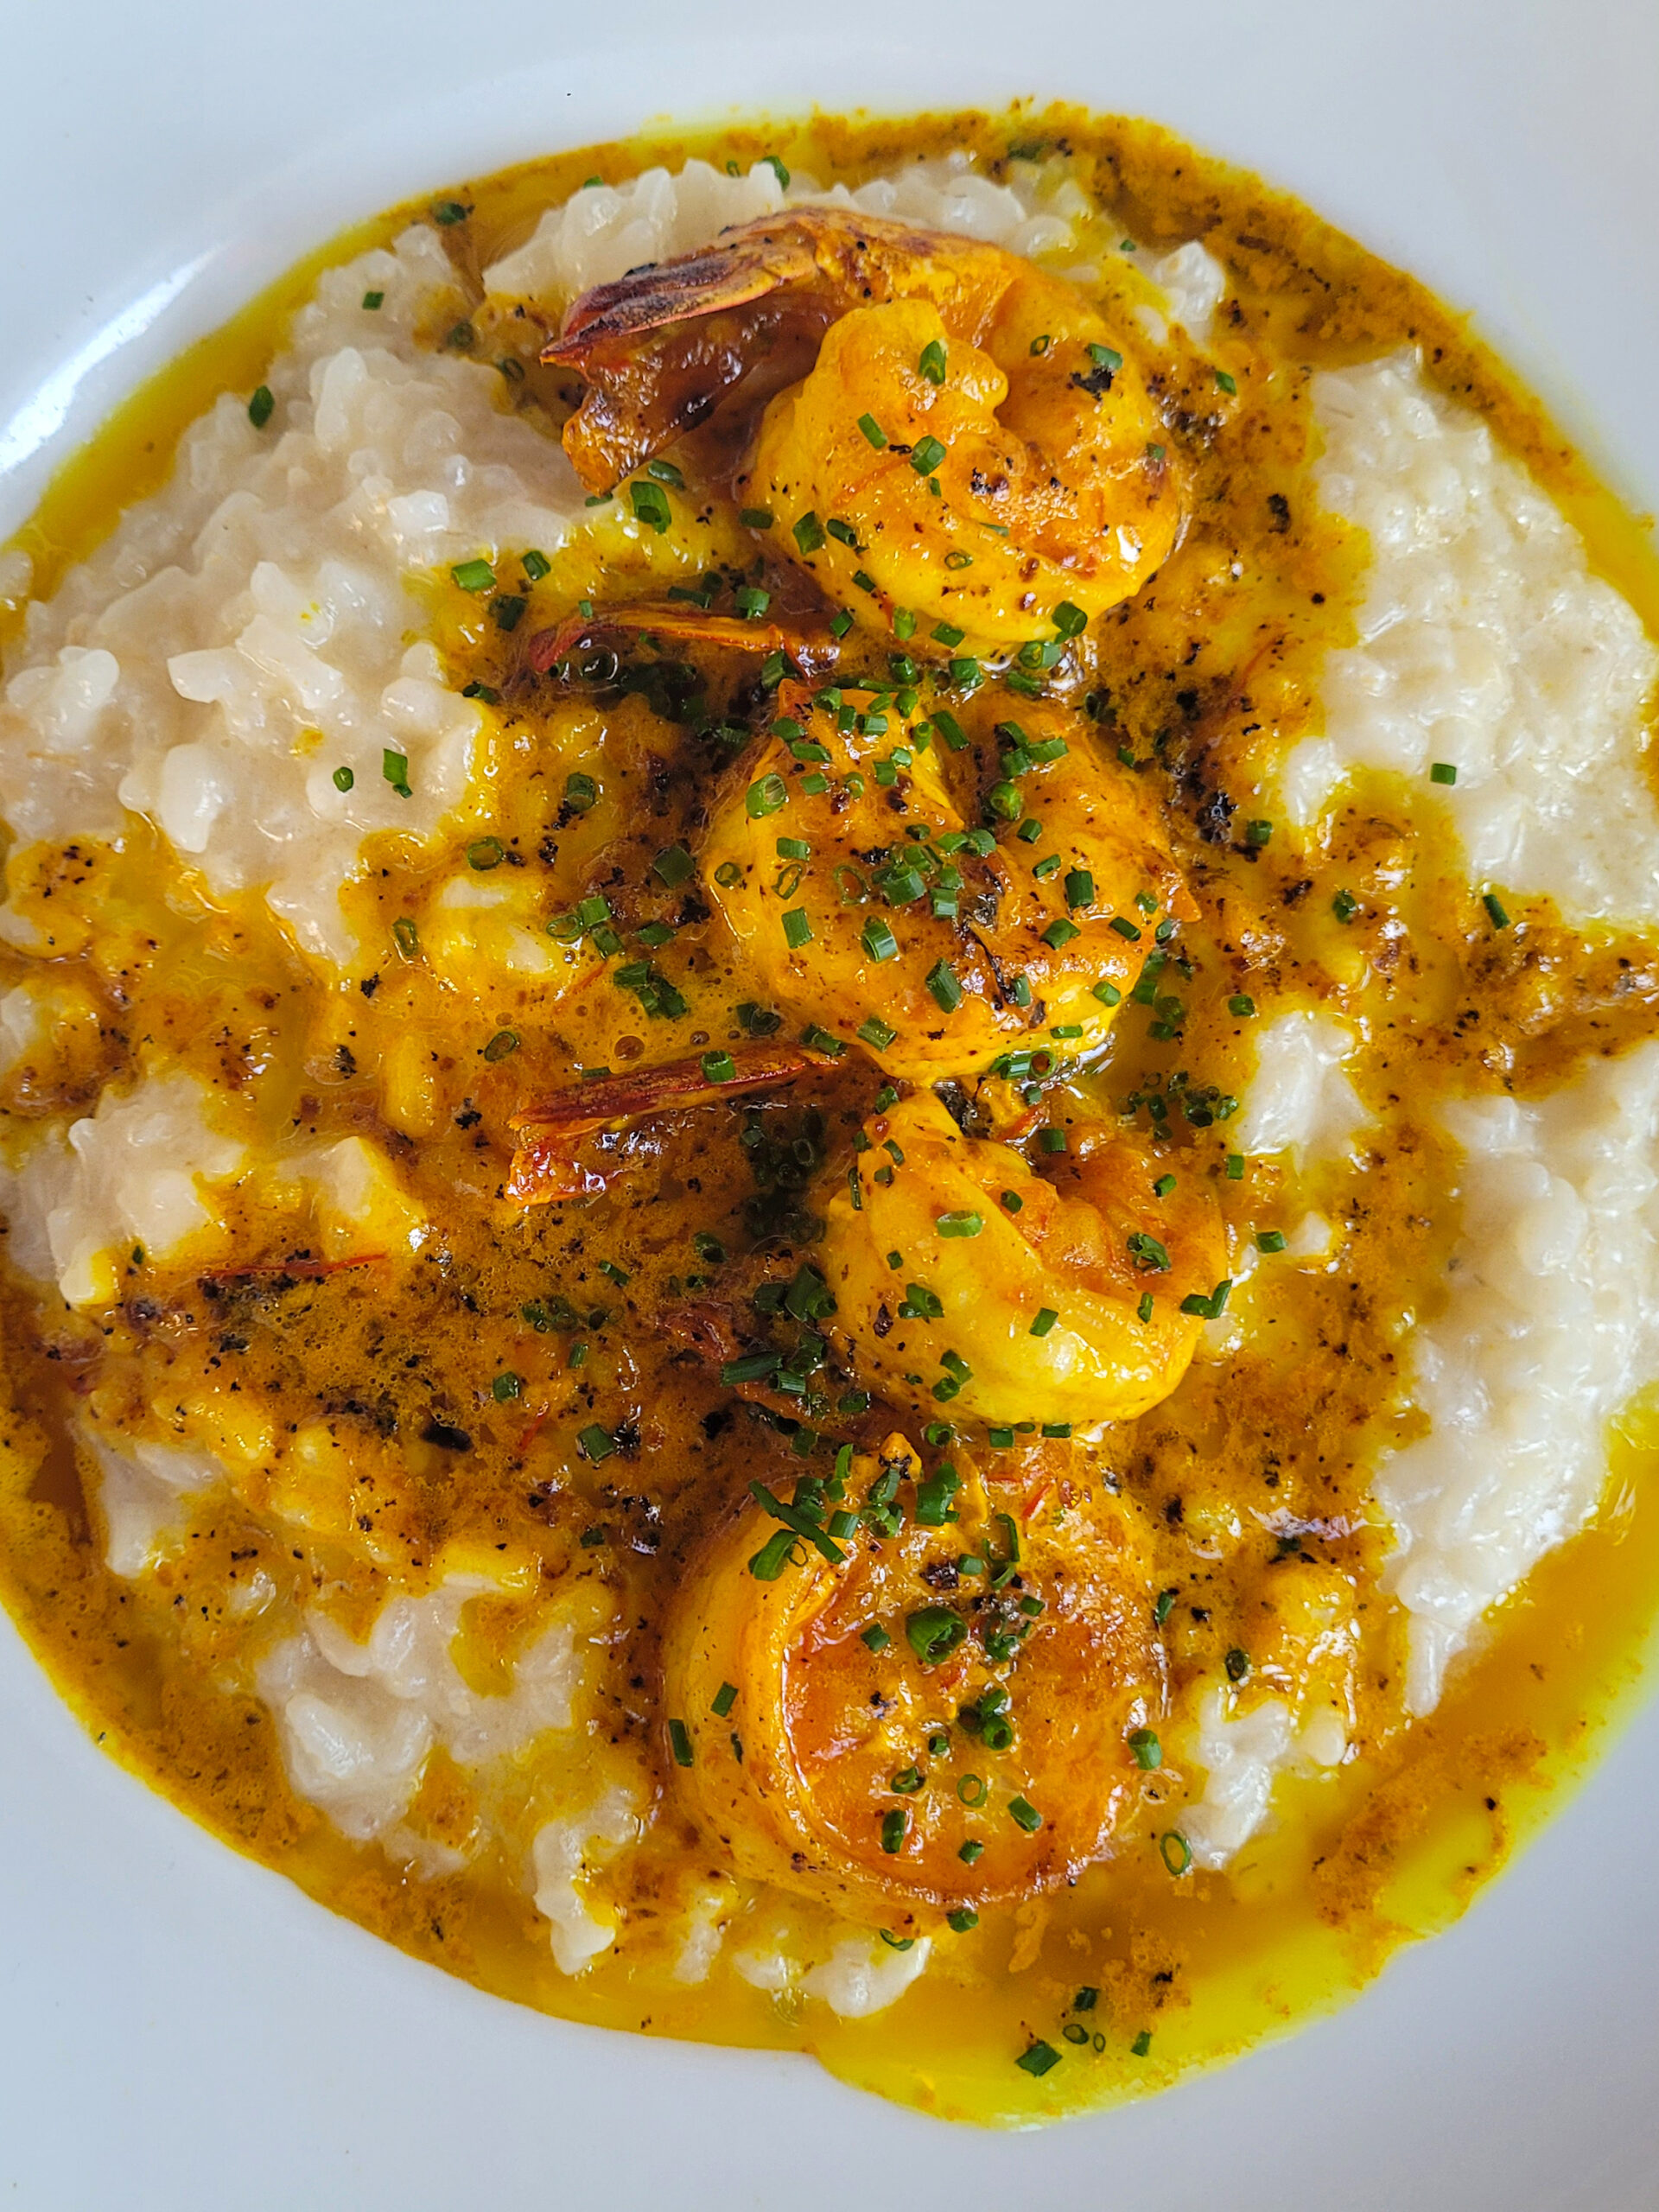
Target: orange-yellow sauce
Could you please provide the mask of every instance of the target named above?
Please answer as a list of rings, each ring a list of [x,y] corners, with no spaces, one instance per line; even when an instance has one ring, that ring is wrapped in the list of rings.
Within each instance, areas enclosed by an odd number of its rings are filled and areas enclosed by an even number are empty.
[[[63,1426],[70,1394],[98,1354],[137,1405],[152,1361],[192,1388],[218,1363],[211,1332],[247,1319],[251,1370],[270,1388],[366,1372],[372,1326],[429,1343],[442,1383],[526,1360],[516,1313],[550,1269],[575,1270],[564,1229],[543,1224],[516,1257],[500,1247],[489,1208],[514,1103],[578,1061],[607,1059],[628,1022],[583,1014],[486,1070],[441,991],[390,958],[373,998],[326,1004],[259,905],[181,898],[133,961],[153,1033],[207,1080],[236,1082],[258,1037],[272,1119],[330,1134],[373,1123],[372,1076],[406,1033],[433,1038],[441,1096],[465,1086],[479,1133],[440,1113],[406,1172],[452,1229],[454,1258],[477,1295],[460,1312],[432,1287],[323,1277],[269,1312],[251,1293],[212,1302],[192,1282],[130,1281],[105,1342],[51,1344],[16,1285],[0,1291],[8,1403],[0,1433],[0,1589],[37,1653],[99,1741],[216,1831],[402,1947],[513,1999],[596,2024],[741,2044],[810,2049],[843,2077],[946,2116],[1018,2124],[1143,2093],[1341,2002],[1402,1942],[1446,1925],[1547,1813],[1636,1699],[1659,1588],[1659,1414],[1638,1407],[1613,1437],[1608,1502],[1596,1524],[1535,1571],[1428,1722],[1397,1726],[1398,1624],[1368,1629],[1361,1758],[1334,1782],[1281,1784],[1280,1821],[1223,1877],[1172,1878],[1140,1845],[1056,1895],[985,1920],[974,1993],[925,1975],[890,2013],[843,2023],[820,2005],[784,2008],[728,1975],[687,1990],[646,1945],[563,1976],[524,1893],[492,1861],[429,1882],[345,1840],[289,1791],[264,1708],[211,1687],[210,1662],[236,1648],[235,1624],[192,1593],[224,1588],[229,1560],[270,1538],[253,1510],[200,1528],[151,1590],[123,1585],[104,1569]],[[1309,452],[1307,397],[1284,361],[1328,365],[1417,342],[1440,385],[1482,411],[1583,533],[1592,562],[1659,628],[1659,566],[1641,529],[1456,317],[1300,207],[1145,124],[1061,111],[796,125],[579,150],[468,186],[474,215],[455,245],[461,279],[527,236],[537,213],[596,173],[612,181],[693,154],[746,163],[763,152],[850,182],[918,155],[966,145],[996,175],[1013,148],[1062,143],[1092,165],[1095,188],[1147,245],[1201,235],[1232,270],[1238,309],[1221,341],[1263,368],[1257,404],[1195,465],[1250,583],[1228,594],[1205,574],[1201,530],[1141,604],[1096,643],[1095,679],[1122,701],[1120,734],[1144,759],[1182,689],[1204,693],[1204,736],[1224,768],[1248,758],[1237,683],[1265,623],[1275,643],[1247,711],[1294,738],[1313,708],[1322,654],[1348,640],[1363,549],[1315,517],[1274,543],[1264,494],[1300,482]],[[1266,1360],[1195,1375],[1121,1454],[1149,1508],[1179,1495],[1189,1518],[1256,1481],[1246,1446],[1280,1427],[1312,1439],[1282,1488],[1334,1515],[1361,1502],[1378,1444],[1412,1433],[1390,1368],[1392,1292],[1430,1273],[1454,1228],[1435,1213],[1445,1157],[1401,1104],[1422,1070],[1463,1088],[1549,1089],[1587,1058],[1653,1035],[1659,979],[1652,949],[1607,931],[1586,943],[1535,899],[1524,941],[1496,941],[1405,788],[1373,778],[1348,812],[1334,864],[1363,891],[1395,850],[1414,850],[1408,970],[1382,963],[1344,1001],[1340,944],[1281,934],[1273,988],[1392,1016],[1395,1059],[1377,1069],[1375,1216],[1340,1283],[1305,1278],[1286,1296],[1283,1325],[1325,1351],[1287,1387]],[[633,1285],[589,1374],[658,1423],[651,1477],[661,1544],[635,1542],[637,1501],[581,1463],[557,1426],[484,1410],[474,1473],[458,1485],[441,1450],[409,1445],[375,1541],[524,1539],[525,1495],[543,1575],[601,1578],[650,1617],[710,1503],[741,1491],[753,1437],[688,1443],[721,1394],[634,1343],[671,1269],[620,1194],[586,1217],[591,1250],[627,1251]],[[334,243],[146,386],[60,474],[22,534],[43,596],[132,501],[164,483],[178,434],[223,390],[252,386],[322,266],[391,236],[422,208],[402,208]],[[1075,1111],[1183,1063],[1241,1089],[1249,1067],[1224,1001],[1249,980],[1221,958],[1196,986],[1179,1052],[1126,1040]],[[138,836],[115,859],[43,858],[61,954],[148,910],[160,842]],[[587,859],[668,834],[629,817],[663,728],[633,699],[611,715],[609,796],[560,859],[562,896],[579,896]],[[1178,831],[1178,851],[1230,942],[1274,931],[1286,877]],[[1171,1643],[1178,1668],[1211,1665],[1269,1601],[1267,1578],[1240,1564]],[[751,1189],[687,1124],[639,1154],[642,1176],[703,1175],[700,1223]],[[351,898],[365,934],[415,913],[441,869],[394,850]],[[467,1781],[440,1755],[429,1763],[413,1816],[427,1835],[461,1839],[474,1817]],[[439,593],[451,654],[487,680],[501,643]],[[325,1548],[346,1613],[373,1591],[346,1516]],[[512,1643],[512,1608],[470,1626],[466,1666],[483,1686]],[[700,1848],[684,1823],[664,1819],[634,1904]],[[531,850],[545,827],[545,793],[515,791],[496,833]],[[116,1064],[96,1057],[18,1111],[78,1106]],[[1218,1191],[1241,1227],[1271,1214],[1271,1170]],[[845,1067],[823,1086],[827,1116],[866,1112],[874,1083]],[[1060,2043],[1065,2062],[1039,2081],[1011,2063],[1033,2036]],[[1364,1531],[1331,1550],[1344,1573],[1374,1573],[1380,1548]],[[315,1072],[346,1039],[365,1086],[329,1089]],[[651,1741],[651,1699],[619,1689],[620,1731]],[[531,372],[521,404],[560,416],[559,391]],[[1473,1043],[1442,1017],[1468,997],[1486,1016]],[[709,939],[699,973],[726,978],[729,957]]]

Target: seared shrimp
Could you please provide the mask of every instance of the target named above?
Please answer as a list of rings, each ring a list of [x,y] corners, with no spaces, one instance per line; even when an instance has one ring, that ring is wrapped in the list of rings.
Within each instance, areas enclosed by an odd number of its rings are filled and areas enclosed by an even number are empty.
[[[1142,784],[1103,755],[1084,723],[1059,707],[1020,702],[1020,721],[999,724],[997,780],[982,794],[963,733],[948,714],[901,713],[893,696],[785,683],[769,737],[741,766],[713,818],[700,855],[705,885],[775,1003],[796,1019],[861,1041],[887,1073],[918,1081],[976,1070],[1039,1026],[1071,1026],[1083,1052],[1103,1039],[1117,1005],[1135,983],[1159,924],[1193,912]]]
[[[782,1505],[814,1535],[796,1539],[761,1504],[747,1503],[705,1545],[683,1580],[664,1651],[665,1711],[685,1715],[692,1759],[669,1768],[709,1835],[721,1839],[737,1872],[817,1897],[847,1916],[907,1935],[923,1931],[946,1912],[1057,1886],[1099,1856],[1139,1786],[1127,1736],[1160,1712],[1149,1571],[1122,1509],[1038,1459],[1020,1465],[1030,1484],[989,1491],[964,1459],[929,1479],[903,1435],[892,1435],[879,1455],[855,1458],[835,1482],[805,1477]],[[1066,1512],[1058,1529],[1031,1495],[1063,1490]],[[843,1536],[831,1539],[825,1523],[840,1497]]]
[[[1171,550],[1181,521],[1182,490],[1147,391],[1121,343],[1077,288],[993,245],[830,208],[805,208],[734,230],[716,247],[639,272],[582,296],[543,358],[579,370],[590,389],[563,438],[583,482],[603,490],[709,414],[723,397],[759,369],[773,391],[740,494],[749,507],[770,511],[772,537],[868,629],[891,633],[898,617],[994,645],[1013,645],[1105,610],[1136,591]]]
[[[1012,1145],[965,1137],[937,1097],[923,1091],[869,1120],[856,1167],[856,1190],[839,1188],[830,1200],[821,1267],[838,1307],[830,1328],[861,1376],[892,1402],[935,1413],[939,1401],[989,1425],[1063,1421],[1081,1427],[1136,1418],[1175,1389],[1192,1357],[1204,1314],[1184,1310],[1186,1300],[1214,1300],[1226,1261],[1225,1236],[1213,1194],[1192,1172],[1116,1131],[1072,1132],[1054,1180],[1038,1175]],[[1168,1175],[1174,1187],[1160,1196],[1154,1185]]]

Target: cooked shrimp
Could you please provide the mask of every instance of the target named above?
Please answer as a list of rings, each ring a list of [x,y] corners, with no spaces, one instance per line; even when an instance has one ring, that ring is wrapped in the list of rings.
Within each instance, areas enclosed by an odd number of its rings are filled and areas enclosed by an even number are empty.
[[[1084,723],[1058,706],[1022,704],[1020,722],[999,724],[1000,763],[982,772],[962,730],[949,715],[900,712],[897,696],[785,683],[770,735],[740,766],[712,821],[700,855],[705,886],[776,1003],[796,1019],[861,1041],[887,1072],[918,1081],[977,1070],[1032,1030],[1056,1024],[1076,1029],[1081,1052],[1103,1040],[1118,1003],[1136,982],[1158,925],[1193,912],[1142,784],[1103,756]]]
[[[830,1327],[862,1380],[892,1401],[935,1413],[939,1401],[989,1425],[1065,1421],[1083,1428],[1137,1417],[1174,1389],[1192,1357],[1204,1315],[1182,1310],[1187,1299],[1213,1300],[1227,1257],[1216,1200],[1199,1175],[1116,1131],[1072,1132],[1053,1181],[1036,1173],[1012,1145],[965,1137],[935,1096],[922,1091],[868,1121],[854,1192],[840,1187],[830,1199],[821,1267],[839,1308]],[[1154,1183],[1173,1174],[1173,1188],[1160,1198]]]
[[[963,1456],[929,1480],[905,1437],[894,1433],[878,1454],[854,1458],[836,1484],[807,1477],[779,1506],[809,1533],[797,1539],[761,1504],[747,1503],[707,1543],[683,1580],[664,1650],[665,1711],[687,1716],[692,1761],[670,1766],[708,1835],[720,1838],[738,1872],[816,1897],[848,1916],[909,1935],[946,1911],[1058,1886],[1100,1854],[1138,1787],[1127,1735],[1160,1711],[1149,1572],[1124,1511],[1067,1469],[1021,1463],[1020,1473],[1065,1489],[1065,1517],[1023,1511],[1018,1489],[990,1491]],[[838,1541],[825,1523],[838,1495],[851,1528]]]
[[[902,610],[928,639],[938,626],[991,644],[1013,645],[1105,610],[1135,592],[1171,550],[1181,522],[1182,488],[1145,385],[1116,338],[1077,288],[993,245],[830,208],[805,208],[734,230],[715,248],[644,270],[582,296],[543,358],[579,370],[590,389],[563,439],[582,480],[604,489],[700,421],[757,369],[774,392],[740,492],[747,505],[769,510],[772,539],[868,629],[889,633]]]

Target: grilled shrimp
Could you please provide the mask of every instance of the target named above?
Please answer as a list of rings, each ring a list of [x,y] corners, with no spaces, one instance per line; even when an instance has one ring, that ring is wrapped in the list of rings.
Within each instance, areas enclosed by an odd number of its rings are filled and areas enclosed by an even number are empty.
[[[637,272],[582,296],[543,358],[578,370],[590,387],[563,440],[583,482],[604,490],[694,425],[751,377],[773,392],[738,493],[748,507],[769,511],[771,537],[867,629],[963,632],[976,642],[1010,645],[1108,609],[1136,591],[1169,552],[1181,524],[1182,486],[1145,385],[1116,337],[1077,288],[993,245],[832,208],[806,207],[731,231],[715,247]]]
[[[1173,1390],[1192,1358],[1204,1315],[1182,1310],[1186,1300],[1213,1300],[1227,1259],[1224,1233],[1214,1197],[1196,1174],[1112,1129],[1068,1132],[1068,1149],[1039,1176],[1012,1145],[966,1137],[932,1093],[920,1092],[868,1121],[853,1188],[839,1188],[830,1200],[821,1267],[839,1309],[830,1326],[861,1377],[893,1402],[936,1412],[936,1402],[954,1402],[965,1415],[994,1425],[1065,1422],[1082,1427],[1136,1418]],[[1160,1197],[1154,1185],[1168,1174],[1174,1186]]]
[[[930,1479],[904,1436],[894,1433],[878,1453],[854,1459],[830,1488],[843,1499],[841,1539],[829,1535],[825,1478],[803,1478],[783,1505],[810,1534],[794,1540],[766,1504],[746,1503],[692,1560],[664,1648],[665,1710],[686,1715],[691,1761],[670,1767],[708,1834],[720,1838],[738,1872],[815,1897],[846,1916],[905,1935],[924,1931],[945,1912],[1058,1886],[1100,1854],[1138,1788],[1127,1736],[1160,1710],[1148,1569],[1123,1509],[1037,1452],[1018,1463],[1024,1482],[989,1488],[963,1456]],[[1037,1503],[1065,1492],[1062,1523]]]
[[[785,683],[766,742],[745,761],[715,810],[699,855],[705,886],[773,1001],[794,1019],[862,1042],[888,1074],[918,1081],[978,1069],[1036,1027],[1070,1025],[1085,1052],[1104,1038],[1116,1005],[1135,985],[1159,924],[1193,912],[1142,785],[1103,756],[1084,723],[1057,705],[1021,703],[1020,721],[1000,723],[984,766],[951,715],[901,712],[897,696]],[[1001,821],[1001,840],[982,821],[986,813]]]

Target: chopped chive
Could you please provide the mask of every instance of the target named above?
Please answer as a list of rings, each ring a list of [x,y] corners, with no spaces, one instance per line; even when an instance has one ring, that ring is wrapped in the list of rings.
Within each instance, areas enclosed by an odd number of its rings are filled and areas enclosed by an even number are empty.
[[[465,204],[458,200],[450,200],[435,203],[431,210],[434,219],[439,226],[448,227],[465,220],[469,212]]]
[[[1447,786],[1456,785],[1459,770],[1455,765],[1446,763],[1433,763],[1430,770],[1430,779],[1433,784]]]
[[[1138,2057],[1143,2057],[1149,2053],[1152,2037],[1150,2031],[1144,2029],[1137,2032],[1130,2045],[1131,2054]]]
[[[748,1569],[753,1579],[764,1581],[778,1580],[791,1559],[798,1539],[793,1530],[786,1527],[778,1530],[748,1560]]]
[[[1161,1242],[1147,1234],[1137,1231],[1130,1234],[1126,1242],[1129,1255],[1142,1270],[1163,1273],[1169,1271],[1170,1262],[1167,1250]]]
[[[1065,880],[1065,891],[1069,908],[1075,909],[1092,905],[1095,898],[1095,887],[1092,874],[1085,869],[1073,869],[1068,873]]]
[[[1161,1745],[1158,1737],[1151,1729],[1141,1727],[1130,1732],[1127,1742],[1139,1768],[1144,1770],[1151,1770],[1160,1767],[1162,1757]]]
[[[941,960],[928,973],[925,980],[928,990],[945,1014],[954,1013],[962,1004],[963,995],[961,985],[953,969],[948,962]]]
[[[611,1433],[598,1424],[591,1424],[578,1432],[577,1442],[584,1456],[591,1462],[599,1462],[613,1455],[618,1447]]]
[[[1149,1291],[1142,1294],[1137,1304],[1137,1317],[1143,1325],[1149,1324],[1152,1319],[1154,1304],[1153,1294]]]
[[[1154,1195],[1160,1198],[1166,1197],[1177,1187],[1177,1178],[1172,1173],[1166,1173],[1155,1180],[1153,1185]]]
[[[1510,925],[1510,918],[1496,894],[1489,892],[1484,894],[1482,902],[1495,930],[1502,930]]]
[[[751,818],[763,818],[779,810],[789,803],[788,789],[780,775],[773,772],[760,778],[749,786],[746,795],[746,810]]]
[[[885,448],[889,443],[887,436],[872,415],[866,413],[858,419],[858,427],[868,443],[878,450]]]
[[[1077,925],[1062,918],[1051,922],[1040,933],[1044,940],[1052,950],[1059,950],[1082,933]]]
[[[253,392],[248,404],[247,411],[250,422],[256,429],[264,428],[271,416],[275,406],[274,397],[269,387],[262,384]]]
[[[1246,823],[1246,838],[1249,845],[1258,849],[1266,847],[1271,840],[1274,826],[1272,819],[1254,819]]]
[[[1039,1147],[1045,1153],[1053,1154],[1065,1153],[1067,1147],[1066,1132],[1063,1128],[1051,1125],[1041,1128],[1037,1132]]]
[[[1236,380],[1230,372],[1217,369],[1215,373],[1217,385],[1223,392],[1230,396],[1236,394],[1237,389]]]
[[[1244,1155],[1238,1154],[1229,1154],[1226,1159],[1226,1173],[1228,1179],[1243,1179],[1246,1164]]]
[[[1045,1307],[1039,1311],[1029,1327],[1028,1334],[1039,1338],[1047,1335],[1060,1318],[1057,1310]]]
[[[507,1027],[494,1033],[482,1049],[482,1056],[488,1064],[497,1065],[509,1057],[519,1048],[521,1040],[518,1033]]]
[[[878,1051],[884,1050],[894,1042],[899,1033],[878,1017],[872,1016],[858,1027],[855,1033],[859,1039]]]
[[[1230,1681],[1236,1684],[1244,1680],[1250,1671],[1251,1662],[1247,1653],[1236,1646],[1228,1651],[1224,1659],[1224,1670]]]
[[[949,1211],[937,1217],[935,1224],[938,1236],[948,1238],[972,1238],[981,1234],[983,1227],[982,1217],[975,1211]]]
[[[920,475],[931,475],[945,456],[947,448],[936,436],[926,435],[918,442],[911,454],[911,466]]]
[[[705,1077],[712,1084],[725,1084],[735,1079],[736,1071],[734,1061],[729,1052],[723,1051],[711,1051],[702,1054],[700,1064]]]
[[[781,920],[786,944],[792,949],[798,950],[810,941],[813,934],[809,918],[804,910],[798,907],[785,911]]]
[[[1166,1588],[1160,1592],[1154,1608],[1154,1620],[1160,1627],[1166,1623],[1174,1605],[1178,1592],[1174,1588]]]
[[[1347,888],[1339,890],[1332,901],[1332,911],[1338,923],[1348,924],[1359,911],[1359,901]]]
[[[868,955],[877,963],[888,961],[897,957],[899,948],[896,938],[888,925],[878,917],[872,917],[867,922],[861,933],[861,942]]]
[[[385,295],[383,290],[372,289],[365,292],[361,300],[361,305],[364,309],[372,311],[379,309],[384,303]]]
[[[1170,1831],[1160,1838],[1158,1847],[1166,1870],[1178,1878],[1189,1873],[1192,1862],[1192,1848],[1185,1836],[1177,1831]]]
[[[879,1655],[890,1648],[892,1640],[888,1631],[879,1624],[874,1624],[861,1633],[861,1639],[873,1653]]]
[[[671,1717],[667,1723],[673,1756],[677,1764],[683,1767],[690,1767],[694,1761],[693,1746],[689,1731],[683,1720]]]
[[[1276,1254],[1283,1252],[1287,1246],[1287,1238],[1282,1231],[1270,1230],[1257,1232],[1255,1241],[1259,1250],[1264,1254]]]
[[[1255,1012],[1255,1001],[1251,996],[1246,994],[1237,994],[1230,997],[1227,1002],[1229,1011],[1236,1017],[1244,1018],[1253,1016]]]
[[[907,1616],[906,1625],[906,1638],[918,1658],[926,1664],[938,1663],[957,1648],[967,1634],[966,1622],[948,1608],[938,1605],[923,1608]]]
[[[545,555],[537,550],[530,548],[523,556],[521,564],[524,576],[532,584],[541,580],[550,573],[551,564]]]
[[[453,566],[451,571],[453,580],[462,589],[474,594],[493,590],[496,583],[495,570],[489,561],[480,558],[475,558]]]
[[[1035,1834],[1043,1825],[1043,1817],[1024,1796],[1017,1796],[1009,1801],[1007,1809],[1010,1815],[1018,1826],[1027,1834]]]
[[[890,1854],[897,1853],[902,1847],[907,1829],[909,1818],[907,1808],[894,1808],[883,1815],[880,1829],[880,1844],[883,1851]]]
[[[947,1924],[955,1932],[962,1933],[968,1932],[978,1925],[979,1916],[976,1911],[969,1906],[952,1910],[947,1916]]]
[[[1041,2077],[1060,2061],[1061,2054],[1046,2042],[1039,2039],[1033,2042],[1015,2063],[1020,2069],[1036,2077]]]
[[[822,548],[825,542],[825,535],[816,512],[809,512],[799,518],[792,526],[791,533],[802,555],[806,556]]]
[[[666,887],[673,888],[683,882],[695,872],[695,862],[686,846],[676,844],[659,853],[652,864],[652,871]]]
[[[401,796],[408,798],[413,795],[409,782],[407,756],[390,748],[383,748],[383,778]]]
[[[1114,916],[1109,925],[1112,930],[1128,941],[1138,942],[1143,933],[1138,925],[1122,916]]]
[[[334,768],[332,779],[336,788],[342,792],[348,791],[353,788],[355,778],[353,770],[346,765]]]
[[[635,480],[627,486],[634,517],[658,534],[665,532],[671,525],[672,516],[667,495],[660,485],[653,481]]]
[[[925,346],[918,359],[918,373],[937,388],[944,384],[946,372],[946,354],[944,346],[938,340],[931,340]]]

